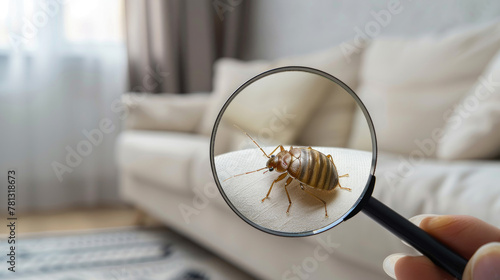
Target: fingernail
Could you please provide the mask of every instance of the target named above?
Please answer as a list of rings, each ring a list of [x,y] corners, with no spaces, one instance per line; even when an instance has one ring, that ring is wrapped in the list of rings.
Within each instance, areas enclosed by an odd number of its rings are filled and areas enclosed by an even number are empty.
[[[417,226],[420,226],[421,222],[426,218],[431,217],[435,217],[439,215],[433,214],[422,214],[420,215],[419,215],[409,218],[410,222],[411,222]],[[413,248],[411,245],[406,242],[402,240],[402,243],[408,246]]]
[[[431,217],[435,217],[439,215],[431,214],[422,214],[413,217],[409,219],[411,222],[418,226],[420,226],[421,222],[426,218]]]
[[[387,258],[386,257],[383,263],[383,268],[386,274],[393,278],[394,279],[396,279],[395,272],[395,265],[397,261],[401,258],[407,256],[404,254],[399,253],[390,255]]]
[[[500,242],[493,242],[482,247],[475,253],[479,255],[472,267],[472,272],[473,280],[500,280]]]

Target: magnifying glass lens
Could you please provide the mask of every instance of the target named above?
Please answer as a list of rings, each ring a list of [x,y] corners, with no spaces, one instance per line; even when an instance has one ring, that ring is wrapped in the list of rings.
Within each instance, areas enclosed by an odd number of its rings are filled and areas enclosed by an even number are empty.
[[[220,112],[213,132],[211,144],[212,165],[217,184],[225,200],[235,213],[254,227],[270,233],[288,236],[301,236],[314,234],[329,229],[343,221],[357,206],[366,192],[375,168],[376,156],[376,144],[373,131],[373,126],[364,106],[351,89],[336,78],[318,70],[301,67],[285,67],[266,72],[250,80],[233,93]],[[353,146],[350,136],[354,132],[365,137],[363,150]]]

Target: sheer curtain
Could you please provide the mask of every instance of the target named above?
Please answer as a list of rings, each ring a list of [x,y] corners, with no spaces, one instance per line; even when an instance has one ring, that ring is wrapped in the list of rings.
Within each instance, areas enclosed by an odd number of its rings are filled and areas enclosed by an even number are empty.
[[[6,181],[7,170],[16,168],[18,181],[17,192],[18,208],[29,211],[76,206],[85,206],[118,201],[116,175],[114,164],[114,145],[123,113],[118,100],[126,88],[127,58],[123,33],[123,4],[121,0],[78,0],[74,1],[0,0],[0,134],[0,179]],[[0,183],[0,208],[6,208],[7,184]]]

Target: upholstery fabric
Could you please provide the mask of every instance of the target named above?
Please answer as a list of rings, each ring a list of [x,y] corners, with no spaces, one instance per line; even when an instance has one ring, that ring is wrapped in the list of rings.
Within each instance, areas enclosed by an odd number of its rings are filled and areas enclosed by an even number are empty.
[[[444,135],[438,146],[437,157],[450,160],[463,159],[482,159],[497,158],[500,154],[500,51],[489,65],[487,70],[483,73],[474,86],[468,93],[457,105],[446,121],[444,129]]]
[[[495,22],[456,31],[442,35],[430,35],[413,38],[378,38],[371,43],[365,52],[358,93],[370,112],[375,125],[380,150],[406,154],[419,150],[429,157],[436,157],[436,138],[440,137],[436,131],[444,127],[447,112],[471,90],[482,72],[500,48],[500,24]],[[354,133],[349,146],[360,149],[370,147],[369,136]],[[363,122],[365,118],[358,115],[355,122]]]
[[[203,153],[208,151],[208,139],[204,136],[192,134],[176,132],[164,132],[131,130],[121,132],[117,144],[118,165],[123,172],[129,173],[143,181],[151,183],[159,187],[178,192],[186,193],[190,193],[190,187],[192,184],[192,176],[190,168],[198,153]]]

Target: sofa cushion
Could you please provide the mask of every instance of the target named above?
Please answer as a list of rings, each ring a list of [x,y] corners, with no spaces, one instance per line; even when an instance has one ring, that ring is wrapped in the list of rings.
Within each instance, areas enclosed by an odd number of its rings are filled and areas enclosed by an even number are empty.
[[[127,107],[125,125],[126,129],[155,130],[163,130],[185,132],[194,132],[200,122],[209,97],[208,93],[200,93],[178,94],[166,93],[158,94],[136,93],[130,93],[122,95],[122,103]]]
[[[241,131],[232,126],[236,124],[254,136],[256,141],[261,145],[296,144],[295,140],[307,124],[312,114],[325,98],[331,81],[315,74],[293,71],[287,71],[264,77],[248,86],[232,101],[231,105],[226,109],[222,120],[225,124],[224,128],[230,128],[230,135],[231,139],[229,149],[234,150],[255,146]]]
[[[438,214],[472,215],[496,226],[500,226],[500,216],[496,213],[500,213],[500,189],[498,185],[500,178],[500,161],[448,161],[433,159],[428,159],[421,161],[416,161],[410,157],[385,153],[379,155],[376,174],[377,180],[373,195],[386,203],[404,216],[409,217],[419,214],[431,213]]]
[[[500,156],[500,52],[499,52],[475,85],[456,107],[446,121],[443,138],[438,145],[437,156],[444,159],[482,159],[495,158]]]
[[[438,129],[443,127],[447,111],[460,101],[476,82],[479,76],[500,47],[500,23],[495,22],[442,35],[432,35],[415,38],[379,38],[373,41],[365,51],[358,93],[370,112],[377,133],[379,148],[385,151],[408,154],[416,151],[430,157],[434,157],[437,144],[435,139],[440,137]],[[356,126],[351,139],[350,148],[371,148],[370,136],[362,133],[357,133]],[[365,121],[363,116],[356,114],[356,123]]]
[[[280,59],[273,61],[251,61],[247,62],[226,58],[218,60],[215,64],[214,83],[214,89],[210,99],[210,103],[206,111],[199,131],[208,136],[212,130],[215,120],[221,108],[226,100],[238,87],[249,79],[260,73],[270,69],[286,66],[305,66],[317,68],[335,76],[351,87],[356,87],[361,57],[361,51],[346,57],[340,47],[336,46],[330,49],[311,54]],[[338,89],[334,85],[326,89],[324,100],[304,113],[308,123],[312,125],[294,127],[295,131],[291,131],[275,137],[276,142],[284,143],[298,139],[298,143],[309,143],[309,145],[338,146],[345,146],[348,140],[353,113],[354,104],[350,98],[343,94],[335,94]],[[291,89],[297,83],[301,82],[290,78],[288,82]],[[289,100],[300,105],[301,99],[293,100]],[[249,133],[256,133],[250,129]],[[305,129],[299,132],[298,129]],[[336,116],[332,117],[333,112]]]
[[[192,194],[191,189],[192,183],[190,178],[197,175],[191,171],[192,162],[200,154],[208,153],[209,139],[204,136],[177,132],[129,130],[121,133],[118,139],[117,146],[117,150],[118,164],[123,172],[127,172],[138,179],[152,183],[160,187],[175,191]]]

